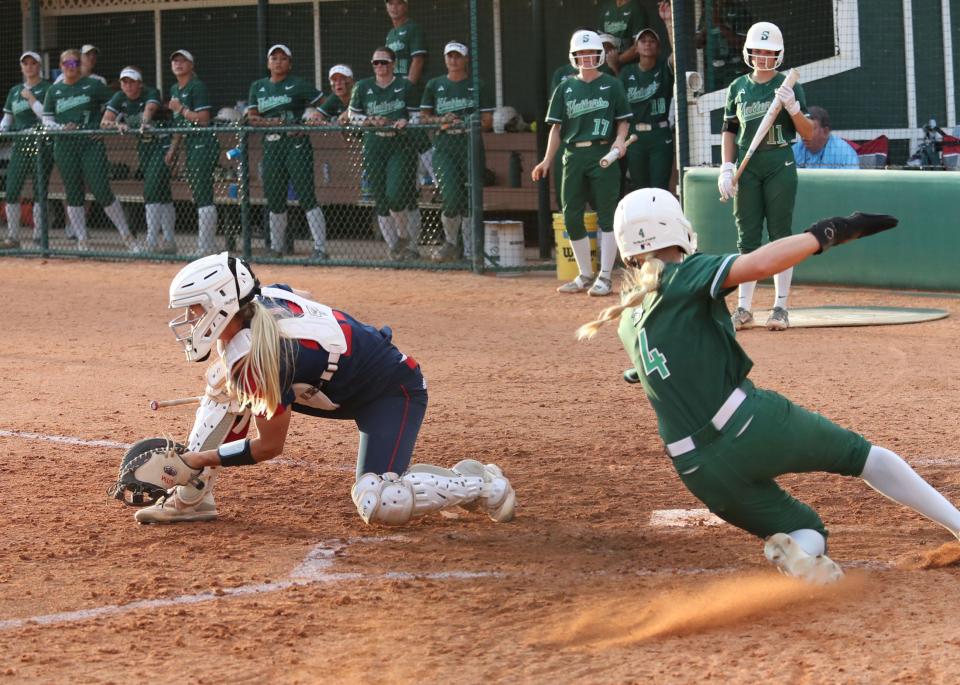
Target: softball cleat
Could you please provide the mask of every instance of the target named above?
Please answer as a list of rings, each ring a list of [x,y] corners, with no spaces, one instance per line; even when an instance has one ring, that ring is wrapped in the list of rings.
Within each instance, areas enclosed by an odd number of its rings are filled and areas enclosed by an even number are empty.
[[[218,515],[212,492],[206,492],[198,502],[191,504],[184,502],[178,495],[179,486],[161,499],[154,505],[137,510],[134,515],[136,521],[141,524],[191,522],[215,520]]]
[[[767,329],[771,331],[781,331],[786,330],[789,326],[789,318],[788,311],[781,307],[775,307],[771,313],[765,324]]]
[[[599,276],[588,291],[588,296],[598,297],[599,296],[607,296],[612,294],[612,280],[601,276]]]
[[[741,307],[737,307],[731,317],[732,322],[735,330],[741,330],[755,321],[751,311]]]
[[[560,293],[569,294],[582,292],[590,288],[591,284],[592,276],[585,276],[581,274],[576,279],[557,288],[557,292]]]
[[[844,574],[838,564],[825,555],[814,556],[807,553],[795,540],[785,533],[777,533],[767,539],[764,546],[764,554],[767,559],[776,566],[782,574],[799,579],[814,585],[826,585],[834,583],[842,579]]]

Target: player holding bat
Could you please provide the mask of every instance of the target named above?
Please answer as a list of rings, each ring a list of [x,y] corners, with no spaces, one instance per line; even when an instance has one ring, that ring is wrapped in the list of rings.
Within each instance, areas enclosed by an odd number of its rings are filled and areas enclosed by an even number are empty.
[[[782,35],[778,27],[768,22],[758,22],[749,29],[743,48],[744,59],[754,72],[735,79],[728,88],[722,133],[722,164],[718,184],[722,201],[734,198],[734,213],[738,234],[738,251],[746,255],[760,247],[765,219],[770,242],[790,235],[797,187],[797,171],[791,145],[798,132],[803,138],[812,134],[813,124],[805,115],[806,105],[801,85],[790,86],[785,75],[776,70],[783,62],[784,46]],[[776,301],[765,326],[770,330],[785,330],[789,325],[787,302],[793,270],[791,266],[774,276]],[[752,302],[756,281],[740,283],[737,307],[732,316],[735,329],[739,330],[753,321]],[[771,106],[776,113],[767,133],[751,156],[747,153]],[[735,176],[737,158],[742,160],[739,178]],[[749,165],[744,166],[745,157],[749,157]]]

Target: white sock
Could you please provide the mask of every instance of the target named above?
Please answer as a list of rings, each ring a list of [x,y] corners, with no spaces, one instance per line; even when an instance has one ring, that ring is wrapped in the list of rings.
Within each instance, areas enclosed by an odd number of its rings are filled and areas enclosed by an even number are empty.
[[[601,230],[601,244],[600,267],[599,276],[610,280],[618,249],[613,231],[606,232]]]
[[[398,241],[397,229],[391,216],[388,215],[384,216],[378,216],[378,222],[381,233],[389,249],[392,250],[395,248]]]
[[[474,241],[474,231],[473,216],[463,216],[460,222],[464,243],[464,257],[467,259],[472,259],[473,255]]]
[[[80,240],[85,241],[87,238],[87,234],[85,214],[85,206],[67,206],[67,214],[69,219],[69,223],[74,235]]]
[[[147,226],[146,245],[151,248],[156,247],[160,231],[163,213],[163,205],[156,203],[149,203],[144,206],[146,226]]]
[[[175,242],[176,211],[174,203],[165,203],[160,205],[162,210],[161,219],[161,223],[164,240],[171,243]]]
[[[20,203],[7,203],[5,212],[8,225],[8,235],[10,239],[15,239],[19,236]]]
[[[314,251],[326,251],[326,224],[325,217],[321,208],[318,206],[306,212],[306,216],[310,230],[314,240]]]
[[[44,218],[43,214],[44,208],[42,203],[35,202],[33,206],[33,237],[35,241],[39,241],[41,238],[41,227],[43,226]],[[49,232],[49,227],[47,227],[47,228]]]
[[[124,211],[119,200],[115,200],[110,206],[104,208],[105,213],[117,229],[123,239],[128,240],[132,238]]]
[[[277,213],[269,212],[269,225],[271,245],[271,249],[278,253],[283,254],[285,250],[285,246],[287,223],[287,213]]]
[[[422,217],[419,209],[415,209],[406,211],[407,227],[407,233],[411,242],[414,247],[418,244],[422,223]]]
[[[198,240],[197,251],[202,255],[216,254],[217,208],[213,205],[197,208],[198,216]]]
[[[954,535],[960,537],[960,512],[935,489],[922,478],[896,453],[881,447],[873,446],[868,455],[861,477],[871,487],[890,499],[914,510],[946,528]]]
[[[570,240],[571,244],[580,274],[588,278],[593,278],[593,273],[589,237],[585,236],[577,240]]]
[[[787,309],[787,302],[790,292],[793,270],[793,266],[779,273],[774,275],[775,293],[776,293],[775,306],[780,308]]]
[[[815,557],[824,554],[826,547],[826,541],[823,535],[818,531],[811,529],[800,529],[787,534],[808,554]]]
[[[441,221],[443,228],[446,242],[456,246],[461,223],[460,217],[449,217],[442,214],[441,217]]]
[[[390,213],[399,240],[404,240],[408,233],[407,212],[400,210],[402,211],[391,211]]]
[[[756,281],[751,282],[745,282],[740,284],[738,290],[738,302],[737,306],[752,312],[752,301],[754,292],[756,285]]]

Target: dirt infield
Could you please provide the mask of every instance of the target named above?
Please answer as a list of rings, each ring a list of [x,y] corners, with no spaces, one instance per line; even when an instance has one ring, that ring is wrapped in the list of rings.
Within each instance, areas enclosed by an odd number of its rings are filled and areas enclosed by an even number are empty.
[[[262,266],[256,272],[263,282],[288,282],[372,324],[392,326],[397,346],[420,361],[430,387],[430,403],[415,458],[447,466],[466,456],[501,464],[516,486],[520,505],[514,523],[498,525],[475,513],[432,516],[400,529],[364,527],[349,498],[357,439],[352,423],[294,418],[284,455],[275,463],[229,471],[218,480],[219,521],[202,525],[136,526],[130,509],[105,496],[126,443],[166,433],[183,440],[193,423],[190,406],[150,412],[147,401],[201,392],[202,365],[187,366],[167,327],[166,288],[178,266],[0,259],[0,276],[7,302],[0,358],[0,494],[0,685],[7,682],[144,682],[249,683],[695,683],[957,683],[960,679],[959,548],[945,531],[881,497],[858,480],[815,474],[782,478],[784,486],[817,508],[831,529],[831,555],[849,571],[846,581],[828,590],[812,589],[776,575],[763,560],[759,541],[728,526],[650,526],[654,511],[702,507],[682,487],[663,451],[643,392],[619,380],[627,361],[611,326],[591,343],[575,343],[572,332],[607,302],[553,293],[555,281],[543,274],[504,279],[460,274]],[[745,332],[740,339],[757,364],[752,378],[902,454],[953,501],[960,501],[960,431],[955,414],[960,401],[960,298],[801,287],[791,297],[795,307],[825,304],[940,307],[951,311],[948,319],[910,326]],[[758,307],[773,297],[769,289],[759,290]]]

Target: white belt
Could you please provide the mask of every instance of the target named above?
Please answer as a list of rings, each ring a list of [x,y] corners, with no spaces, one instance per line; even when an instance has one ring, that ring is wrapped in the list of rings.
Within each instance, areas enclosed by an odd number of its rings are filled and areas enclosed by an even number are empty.
[[[590,141],[586,141],[574,142],[573,146],[577,148],[581,148],[590,147],[596,145],[606,145],[611,144],[606,140],[592,140]]]
[[[733,415],[747,397],[746,393],[739,387],[734,389],[720,408],[712,418],[711,422],[716,430],[721,431]],[[665,446],[670,457],[675,458],[694,450],[696,446],[692,436],[688,436]]]
[[[394,131],[376,131],[374,135],[381,137],[393,137],[398,134]]]
[[[669,121],[660,121],[652,124],[646,123],[637,123],[634,125],[637,132],[644,132],[649,131],[655,128],[668,128],[670,125]]]

